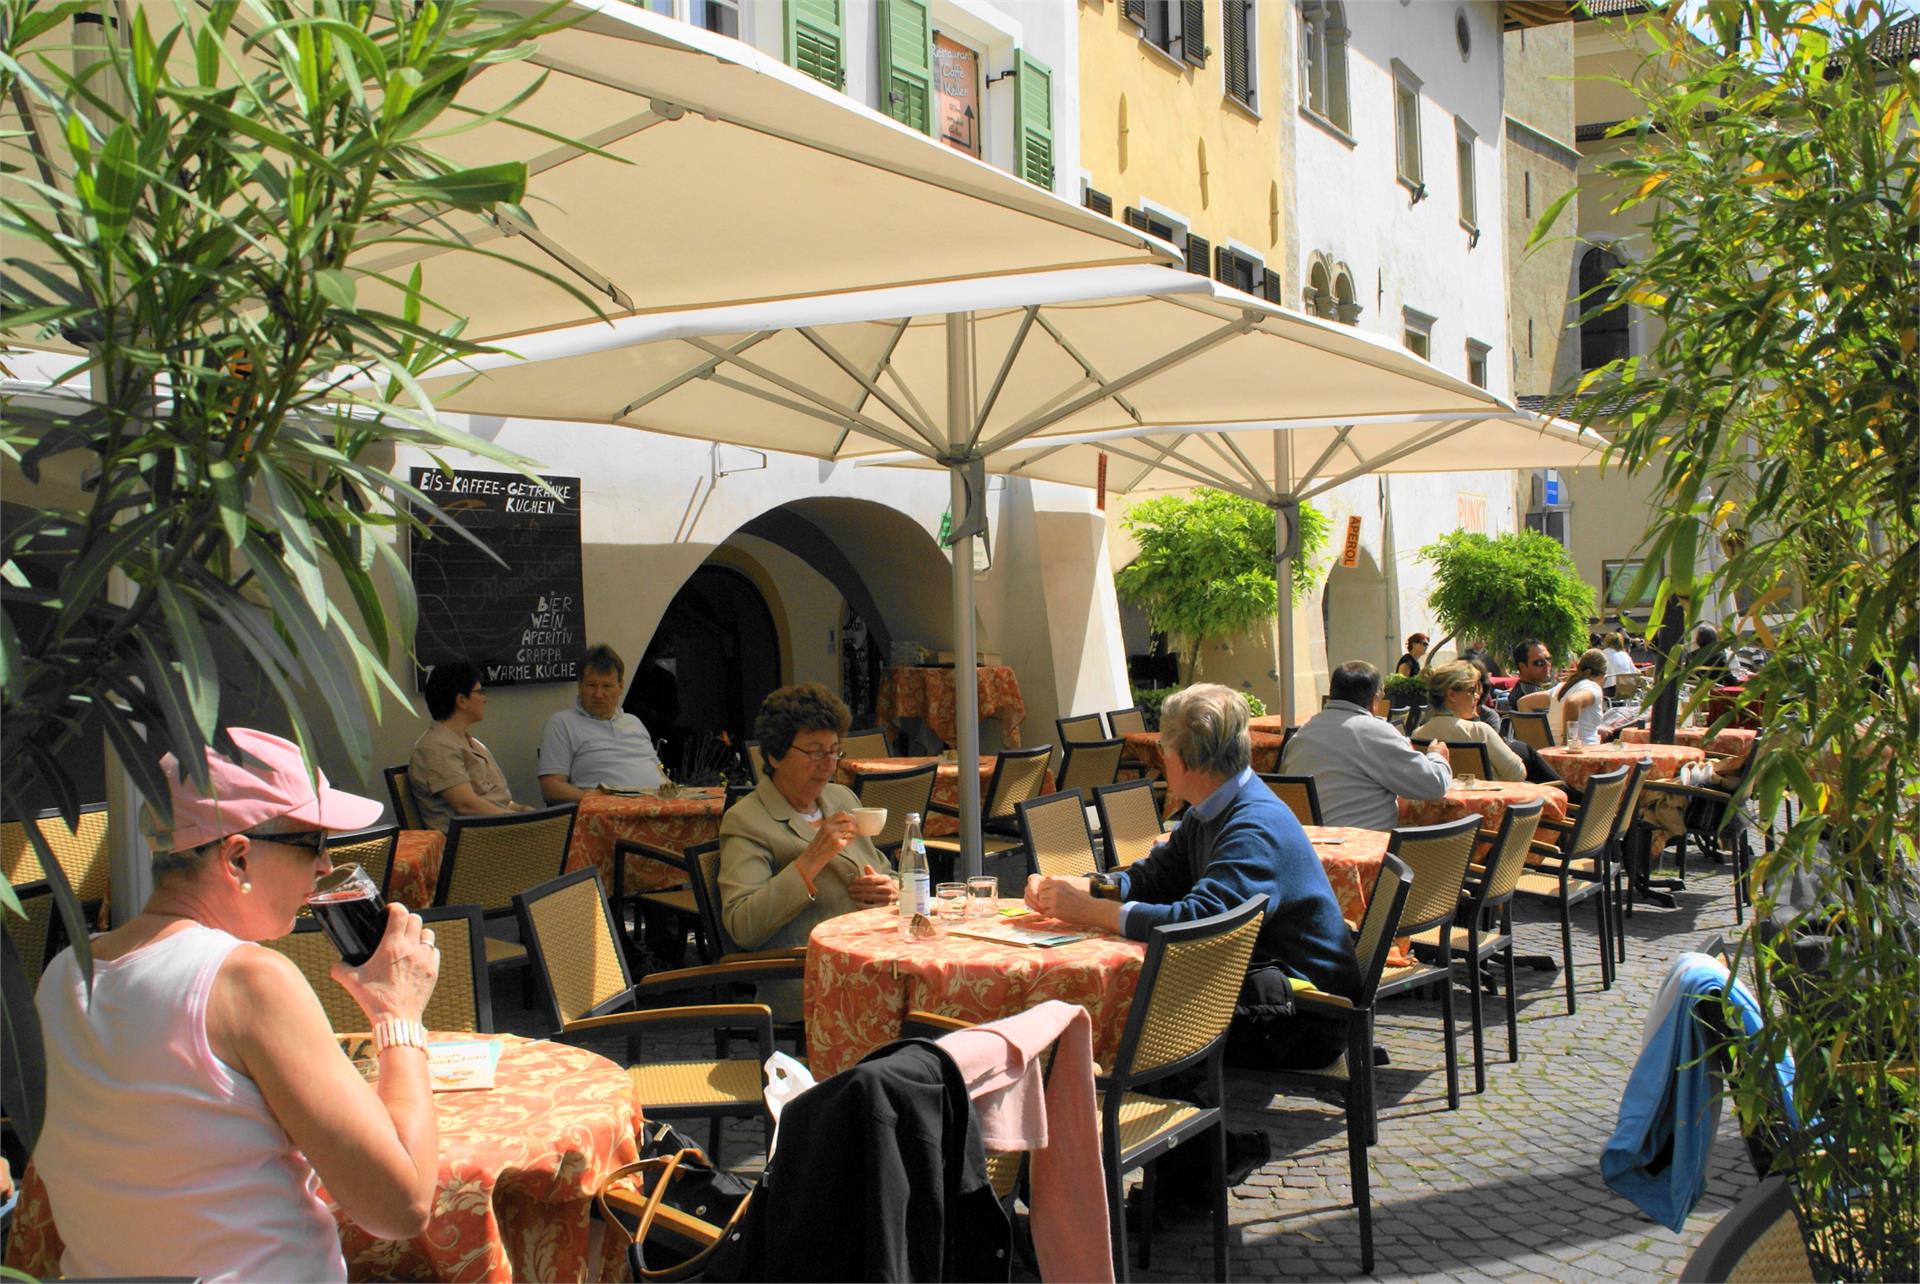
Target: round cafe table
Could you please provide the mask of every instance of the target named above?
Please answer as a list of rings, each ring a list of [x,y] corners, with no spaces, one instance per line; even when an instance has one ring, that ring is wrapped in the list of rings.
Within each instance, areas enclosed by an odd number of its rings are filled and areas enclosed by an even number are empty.
[[[1058,999],[1086,1007],[1092,1020],[1095,1060],[1108,1065],[1117,1050],[1146,949],[1146,944],[1088,929],[1084,940],[1046,949],[1011,945],[950,934],[930,941],[903,941],[895,908],[885,906],[832,918],[816,926],[808,943],[804,987],[809,1066],[820,1079],[853,1065],[872,1050],[899,1037],[904,1016],[911,1010],[929,1010],[979,1024],[1020,1013],[1045,1000]]]
[[[501,1034],[502,1052],[493,1089],[435,1093],[440,1167],[430,1222],[422,1234],[406,1242],[375,1239],[336,1211],[349,1278],[455,1281],[583,1280],[588,1268],[591,1198],[611,1171],[638,1158],[635,1134],[640,1118],[628,1075],[611,1061],[583,1049]],[[28,1166],[5,1262],[38,1278],[57,1277],[63,1247],[43,1185]],[[488,1036],[434,1034],[434,1042]]]
[[[1144,765],[1150,778],[1157,778],[1164,774],[1164,760],[1161,748],[1159,731],[1127,733],[1124,737],[1126,755]],[[1252,765],[1257,774],[1278,772],[1280,753],[1286,737],[1281,732],[1251,731]]]
[[[1653,761],[1645,780],[1661,780],[1676,777],[1682,764],[1704,761],[1705,752],[1696,745],[1616,744],[1572,747],[1553,747],[1537,750],[1538,756],[1572,787],[1583,792],[1592,776],[1628,766],[1644,758]]]
[[[1730,726],[1710,734],[1707,728],[1683,727],[1675,729],[1674,740],[1675,745],[1699,747],[1708,753],[1724,755],[1727,760],[1715,765],[1725,774],[1742,768],[1757,741],[1759,732],[1752,728]],[[1619,740],[1622,744],[1643,745],[1650,743],[1650,730],[1643,727],[1626,727],[1620,731]]]
[[[725,800],[724,789],[691,788],[670,799],[649,795],[634,796],[590,794],[580,799],[564,873],[594,866],[608,894],[614,892],[614,845],[621,839],[643,842],[674,852],[717,839]],[[680,886],[686,882],[683,872],[658,861],[629,855],[624,886],[628,893]]]
[[[1398,799],[1399,822],[1403,825],[1416,826],[1437,824],[1474,814],[1479,816],[1482,830],[1496,831],[1508,807],[1516,803],[1537,799],[1542,802],[1542,821],[1565,822],[1568,800],[1566,792],[1556,785],[1480,780],[1468,786],[1455,782],[1440,800]],[[1529,863],[1538,863],[1538,859],[1530,854]]]
[[[857,790],[859,779],[864,775],[903,770],[938,763],[931,799],[957,810],[959,789],[959,769],[957,761],[948,761],[928,756],[912,757],[850,758],[841,760],[836,772],[836,782]],[[928,837],[946,836],[959,833],[958,818],[930,811],[923,819],[923,834]],[[983,755],[979,759],[980,791],[983,802],[996,762],[996,755]],[[1040,793],[1044,794],[1054,792],[1054,777],[1049,769],[1044,775]]]
[[[1302,826],[1314,846],[1345,919],[1356,928],[1363,920],[1391,838],[1387,831],[1335,826]],[[1398,967],[1411,965],[1409,938],[1399,938],[1389,952],[1388,966]]]

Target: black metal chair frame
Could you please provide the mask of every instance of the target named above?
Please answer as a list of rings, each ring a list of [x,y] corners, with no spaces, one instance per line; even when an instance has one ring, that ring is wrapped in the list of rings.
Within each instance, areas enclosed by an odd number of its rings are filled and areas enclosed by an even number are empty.
[[[1107,803],[1108,797],[1122,790],[1146,790],[1157,820],[1159,816],[1159,808],[1152,786],[1154,782],[1144,778],[1137,778],[1094,788],[1094,804],[1100,823],[1100,835],[1099,854],[1102,872],[1111,872],[1116,866],[1108,837],[1113,831]]]
[[[1322,813],[1315,778],[1310,775],[1294,775],[1282,773],[1259,773],[1259,778],[1284,802],[1284,798],[1276,786],[1302,786],[1306,796],[1310,818],[1299,818],[1302,824],[1318,826],[1322,824]]]

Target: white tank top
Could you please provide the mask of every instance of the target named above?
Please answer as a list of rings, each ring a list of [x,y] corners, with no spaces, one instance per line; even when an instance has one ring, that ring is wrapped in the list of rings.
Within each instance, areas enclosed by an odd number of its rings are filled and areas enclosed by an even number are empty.
[[[1585,690],[1590,691],[1594,697],[1577,715],[1573,727],[1574,743],[1589,745],[1598,743],[1598,733],[1604,700],[1598,684],[1591,679],[1583,678],[1566,689],[1566,697]],[[1550,696],[1548,719],[1555,745],[1563,745],[1568,743],[1563,696],[1556,693]]]
[[[33,1157],[65,1244],[65,1276],[174,1276],[269,1281],[345,1281],[346,1272],[335,1220],[317,1194],[314,1171],[271,1113],[254,1081],[216,1058],[204,1022],[211,985],[224,960],[243,942],[224,932],[194,923],[115,960],[95,963],[91,1003],[71,948],[49,963],[35,997],[47,1055],[46,1121]]]

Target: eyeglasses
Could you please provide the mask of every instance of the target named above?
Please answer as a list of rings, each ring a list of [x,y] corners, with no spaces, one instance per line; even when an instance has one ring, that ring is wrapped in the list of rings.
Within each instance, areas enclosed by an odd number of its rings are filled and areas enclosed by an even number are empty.
[[[326,845],[327,831],[317,829],[313,830],[282,833],[250,833],[246,836],[257,841],[267,841],[296,848],[316,857],[324,851]]]
[[[838,760],[844,757],[844,750],[839,744],[827,749],[811,750],[793,744],[790,751],[802,754],[813,762],[818,763],[831,759]]]

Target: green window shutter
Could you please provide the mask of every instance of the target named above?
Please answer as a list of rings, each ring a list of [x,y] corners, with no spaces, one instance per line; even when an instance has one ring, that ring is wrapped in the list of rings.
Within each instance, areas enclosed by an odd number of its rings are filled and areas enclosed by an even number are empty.
[[[784,54],[789,65],[835,88],[844,88],[844,31],[841,0],[784,0]]]
[[[877,13],[878,44],[883,100],[879,105],[882,112],[923,133],[931,134],[933,55],[929,4],[924,0],[881,0]]]
[[[1252,103],[1249,87],[1247,37],[1248,24],[1246,11],[1249,0],[1223,0],[1223,40],[1227,93],[1242,103]]]
[[[1046,190],[1052,190],[1054,173],[1053,154],[1053,123],[1051,99],[1051,70],[1019,50],[1016,54],[1017,84],[1015,130],[1017,150],[1015,170],[1018,176]]]

